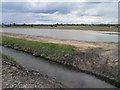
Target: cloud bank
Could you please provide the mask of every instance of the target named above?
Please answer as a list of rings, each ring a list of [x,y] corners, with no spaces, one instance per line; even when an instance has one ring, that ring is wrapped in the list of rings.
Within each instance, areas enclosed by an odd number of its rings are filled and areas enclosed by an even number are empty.
[[[74,24],[72,23],[79,24],[117,24],[118,22],[118,2],[40,2],[34,1],[36,2],[2,2],[2,22],[5,23],[25,23],[32,24],[30,23],[39,24],[46,24],[63,23],[69,23]]]

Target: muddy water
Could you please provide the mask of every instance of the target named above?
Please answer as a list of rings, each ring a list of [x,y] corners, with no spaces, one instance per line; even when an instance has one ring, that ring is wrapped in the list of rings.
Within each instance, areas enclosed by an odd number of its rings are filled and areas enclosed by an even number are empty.
[[[3,31],[2,32],[12,33],[19,34],[24,34],[33,35],[37,35],[48,36],[60,39],[64,39],[75,40],[87,41],[100,42],[118,42],[118,33],[116,32],[110,32],[100,31],[96,31],[80,30],[71,30],[55,29],[54,30],[48,29],[30,29],[26,28],[28,29],[22,28],[5,28],[1,30]]]
[[[26,53],[20,51],[14,50],[10,48],[0,46],[2,47],[2,52],[6,54],[7,55],[9,55],[16,59],[18,63],[19,63],[24,67],[28,69],[37,71],[44,75],[48,75],[49,77],[54,78],[55,78],[57,82],[58,81],[60,82],[67,87],[72,88],[112,88],[115,87],[111,85],[101,80],[100,80],[93,76],[79,72],[78,72],[71,70],[68,69],[64,67],[59,64],[53,63],[55,62],[50,62],[44,59],[35,57]]]

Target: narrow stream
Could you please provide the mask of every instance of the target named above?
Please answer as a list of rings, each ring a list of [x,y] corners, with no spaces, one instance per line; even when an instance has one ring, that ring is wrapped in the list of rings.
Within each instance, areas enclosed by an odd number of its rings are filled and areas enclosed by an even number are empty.
[[[70,88],[113,88],[115,87],[103,81],[98,79],[95,77],[84,73],[71,70],[68,69],[59,64],[52,62],[50,62],[42,58],[36,57],[33,56],[23,52],[19,51],[9,48],[1,46],[0,47],[1,48],[3,49],[1,51],[5,54],[11,56],[16,59],[16,61],[22,65],[24,67],[28,69],[37,71],[44,75],[47,75],[52,78],[55,78],[55,80],[60,82],[64,85]]]

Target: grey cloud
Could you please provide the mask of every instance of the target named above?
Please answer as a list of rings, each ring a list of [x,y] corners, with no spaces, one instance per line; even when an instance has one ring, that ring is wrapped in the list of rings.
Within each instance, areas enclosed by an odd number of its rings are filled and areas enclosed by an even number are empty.
[[[18,2],[20,3],[16,2],[3,2],[2,5],[3,12],[18,12],[25,13],[23,12],[36,13],[54,13],[58,11],[59,12],[63,14],[69,13],[72,8],[74,4],[73,3],[69,3],[61,2],[62,3],[58,2],[53,2],[47,3],[43,2],[39,3],[36,3],[37,7],[37,8],[32,7],[29,3],[25,2]],[[76,2],[75,4],[77,4]]]
[[[42,2],[32,3],[32,4],[28,2],[24,2],[20,3],[16,2],[4,2],[3,4],[2,2],[3,16],[3,22],[8,23],[6,22],[13,23],[13,22],[20,23],[34,23],[38,22],[45,23],[54,23],[58,22],[67,23],[83,23],[81,22],[90,23],[103,23],[101,22],[115,23],[117,19],[117,3],[97,2],[85,2],[81,3],[71,2]],[[92,19],[89,17],[91,17],[95,20],[90,20]],[[105,20],[107,21],[102,21]]]
[[[27,9],[27,3],[21,2],[17,3],[19,2],[2,2],[2,11],[5,12],[17,12],[26,11]]]

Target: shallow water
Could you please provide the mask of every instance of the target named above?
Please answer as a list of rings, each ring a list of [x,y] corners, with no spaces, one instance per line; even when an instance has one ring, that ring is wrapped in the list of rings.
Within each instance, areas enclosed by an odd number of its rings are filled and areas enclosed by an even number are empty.
[[[54,37],[59,39],[63,39],[76,40],[86,41],[99,42],[118,42],[118,36],[117,32],[112,32],[100,31],[96,31],[80,30],[69,30],[57,29],[51,30],[53,29],[32,29],[26,28],[28,29],[24,28],[6,28],[2,29],[2,32],[12,33],[19,34],[23,34],[34,35],[38,35],[47,36]]]
[[[22,65],[24,67],[28,69],[37,71],[44,75],[47,75],[52,78],[55,78],[55,80],[60,82],[64,85],[70,88],[111,88],[115,87],[91,75],[86,74],[84,73],[71,70],[68,69],[59,64],[52,62],[46,60],[42,58],[35,57],[26,53],[20,51],[14,50],[10,48],[0,46],[0,48],[2,48],[1,52],[2,51],[5,54],[11,56],[16,59],[16,61]]]

